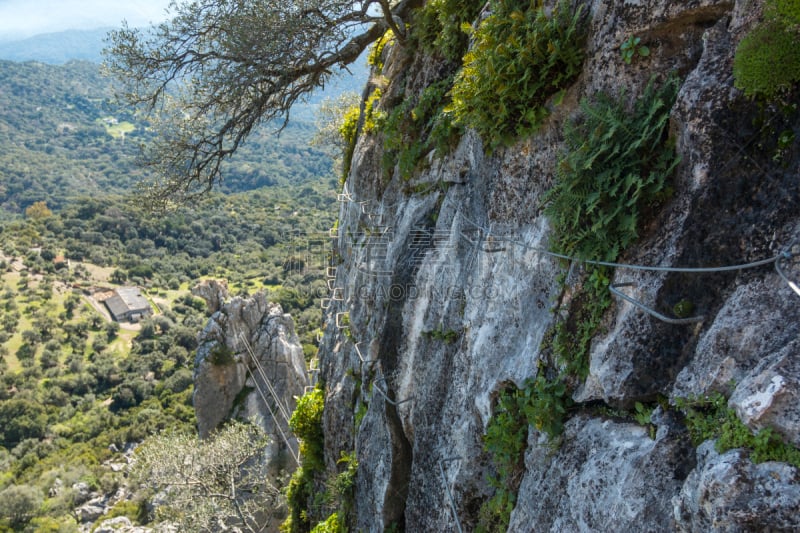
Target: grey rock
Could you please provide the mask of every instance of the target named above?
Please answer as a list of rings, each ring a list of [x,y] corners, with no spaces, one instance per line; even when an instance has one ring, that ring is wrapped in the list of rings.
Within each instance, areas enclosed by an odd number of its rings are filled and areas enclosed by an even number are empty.
[[[58,496],[62,492],[64,484],[62,478],[55,478],[52,485],[48,490],[48,496],[52,498]]]
[[[87,501],[91,498],[91,492],[88,483],[84,482],[76,482],[71,487],[75,492],[74,502],[79,505]]]
[[[229,292],[226,280],[203,280],[191,289],[192,294],[203,298],[206,302],[209,313],[214,313],[220,310],[229,297]]]
[[[134,530],[133,525],[129,518],[122,516],[117,517],[102,521],[98,525],[94,530],[95,533],[119,533],[121,532],[130,533]]]
[[[797,331],[791,325],[800,322],[800,311],[776,274],[771,274],[765,279],[738,286],[727,300],[708,329],[699,339],[694,357],[678,376],[672,395],[687,397],[707,394],[712,391],[729,392],[732,384],[739,383],[746,379],[750,383],[755,377],[752,373],[760,373],[759,367],[773,366],[797,353]]]
[[[714,441],[706,441],[697,450],[698,464],[686,480],[679,494],[673,500],[675,522],[678,531],[693,532],[796,531],[800,525],[798,518],[800,511],[800,480],[797,469],[784,463],[770,462],[754,465],[741,450],[732,450],[720,455],[714,449]]]
[[[773,429],[787,441],[800,448],[800,360],[797,356],[800,352],[800,339],[796,338],[785,345],[781,350],[766,357],[737,385],[729,401],[729,406],[733,407],[742,421],[754,430],[758,430],[769,427]]]
[[[200,336],[194,374],[195,386],[193,400],[201,437],[205,437],[223,421],[231,417],[253,420],[273,438],[268,455],[279,462],[296,453],[298,445],[288,428],[288,418],[295,408],[295,397],[300,397],[309,383],[302,347],[295,331],[291,316],[283,313],[280,305],[269,303],[264,293],[258,293],[250,297],[235,297],[212,316]],[[224,353],[228,356],[214,362],[214,353]],[[251,389],[240,395],[247,384]],[[283,435],[288,436],[288,443],[283,441]]]
[[[540,442],[532,431],[530,448],[526,456],[526,474],[519,489],[517,506],[511,517],[509,531],[585,531],[626,531],[635,523],[637,531],[673,531],[671,497],[680,487],[688,471],[685,464],[689,447],[684,438],[663,431],[653,440],[646,428],[633,424],[579,416],[569,420],[555,452],[546,442]]]
[[[103,496],[97,496],[75,509],[75,514],[77,517],[79,522],[92,522],[104,514],[106,510],[107,497]]]

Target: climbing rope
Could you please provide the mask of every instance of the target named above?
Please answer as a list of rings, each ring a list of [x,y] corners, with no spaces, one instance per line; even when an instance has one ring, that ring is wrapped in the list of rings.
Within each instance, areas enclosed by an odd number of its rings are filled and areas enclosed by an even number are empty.
[[[300,464],[299,454],[296,453],[285,433],[278,418],[269,403],[262,389],[259,385],[257,377],[247,365],[246,367],[253,379],[255,387],[262,399],[281,437],[298,465]],[[262,368],[262,377],[270,392],[282,416],[288,425],[289,418],[286,411],[279,400],[275,391],[271,386]],[[243,334],[240,334],[240,338],[244,343],[247,350],[251,358],[259,368],[261,368],[249,343],[245,338]]]
[[[455,456],[446,458],[439,461],[439,467],[440,473],[445,489],[446,494],[453,514],[458,532],[463,533],[463,532],[457,512],[454,500],[452,496],[444,470],[443,464],[446,462],[450,462],[459,460],[462,458]]]

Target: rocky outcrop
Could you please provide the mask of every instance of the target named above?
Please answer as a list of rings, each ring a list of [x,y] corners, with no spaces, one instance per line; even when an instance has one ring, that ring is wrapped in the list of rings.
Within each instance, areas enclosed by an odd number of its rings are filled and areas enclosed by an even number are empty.
[[[782,463],[770,462],[755,465],[745,457],[741,451],[733,450],[721,455],[714,451],[714,442],[706,442],[697,449],[698,465],[689,475],[679,493],[673,499],[676,529],[683,532],[704,531],[795,531],[798,527],[797,510],[800,506],[800,481],[797,469]]]
[[[291,316],[284,313],[279,305],[268,302],[264,292],[248,297],[237,296],[225,303],[212,316],[200,335],[194,374],[195,386],[193,400],[201,437],[205,437],[223,421],[232,417],[254,421],[272,437],[268,455],[275,470],[288,469],[294,464],[298,445],[288,428],[288,419],[295,408],[295,398],[301,396],[309,382],[302,350]],[[219,291],[210,291],[215,296]]]
[[[193,295],[200,297],[206,301],[208,312],[212,314],[220,310],[229,297],[229,292],[226,280],[213,280],[203,280],[191,289]]]
[[[487,157],[475,132],[468,132],[448,156],[433,158],[409,181],[384,169],[381,138],[366,134],[359,139],[341,202],[333,284],[340,293],[329,309],[321,352],[321,374],[326,384],[325,439],[327,468],[334,474],[341,452],[356,450],[359,462],[355,493],[354,531],[382,531],[394,524],[408,531],[471,531],[477,523],[480,506],[494,491],[486,479],[493,469],[482,440],[499,391],[509,383],[520,385],[550,363],[541,347],[553,320],[554,301],[568,307],[581,276],[569,275],[563,291],[557,280],[568,269],[542,253],[551,234],[541,195],[552,186],[564,121],[576,112],[578,101],[602,91],[636,97],[651,77],[677,73],[682,83],[669,123],[681,160],[673,178],[671,199],[640,230],[640,241],[620,259],[625,263],[674,267],[737,265],[779,256],[800,236],[798,142],[776,156],[778,132],[792,129],[799,138],[797,110],[758,107],[733,87],[731,67],[736,44],[758,16],[760,4],[714,0],[595,2],[587,3],[592,21],[583,72],[536,134]],[[797,469],[781,462],[755,465],[742,449],[718,454],[710,441],[694,450],[675,404],[676,399],[722,391],[742,421],[754,431],[768,427],[798,445],[798,379],[800,300],[768,260],[759,268],[699,273],[615,269],[613,283],[632,283],[626,290],[634,299],[666,315],[680,300],[690,300],[700,321],[686,326],[664,323],[627,302],[615,299],[591,345],[588,376],[574,389],[575,408],[556,447],[531,427],[509,531],[726,531],[800,529]],[[398,47],[386,53],[387,96],[422,88],[436,70],[436,60],[419,51],[410,61]],[[629,65],[620,60],[619,44],[632,34],[649,44],[652,54]],[[662,402],[653,415],[654,433],[635,423],[629,412],[637,402]]]

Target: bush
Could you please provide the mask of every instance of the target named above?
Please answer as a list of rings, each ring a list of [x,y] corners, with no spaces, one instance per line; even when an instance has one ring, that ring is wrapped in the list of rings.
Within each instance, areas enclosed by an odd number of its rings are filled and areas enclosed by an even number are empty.
[[[318,385],[299,399],[295,410],[289,422],[290,429],[302,441],[301,450],[303,457],[303,464],[316,468],[323,468],[324,435],[322,425],[322,419],[324,404],[324,390]]]
[[[0,517],[4,518],[8,521],[10,526],[16,529],[30,521],[38,512],[43,502],[44,498],[42,493],[38,488],[27,485],[13,485],[0,492]]]
[[[484,20],[474,34],[474,46],[464,57],[464,66],[451,92],[453,101],[450,107],[456,123],[476,129],[483,139],[487,150],[491,151],[535,130],[549,113],[545,106],[549,98],[570,85],[580,72],[583,61],[587,27],[582,6],[573,11],[565,0],[558,4],[549,18],[546,14],[541,1],[520,0],[498,1],[491,1],[491,15]]]
[[[705,440],[716,439],[715,448],[718,453],[723,453],[731,449],[743,448],[749,451],[751,460],[755,463],[770,461],[779,461],[788,463],[800,469],[800,450],[783,442],[779,435],[770,428],[766,428],[754,433],[738,418],[734,410],[727,407],[727,400],[721,393],[714,393],[706,397],[680,398],[676,399],[676,407],[685,414],[686,425],[693,443],[696,447]]]
[[[286,489],[286,496],[290,514],[281,526],[281,532],[296,533],[310,530],[312,524],[308,510],[311,506],[315,495],[314,480],[316,473],[324,469],[324,435],[322,425],[322,419],[324,404],[324,391],[322,386],[318,383],[316,387],[300,398],[289,422],[290,428],[301,442],[300,448],[301,460],[301,465],[294,473]]]
[[[413,48],[421,48],[431,54],[437,54],[451,61],[460,61],[468,45],[468,33],[464,30],[464,26],[470,24],[477,16],[484,3],[484,0],[428,0],[423,7],[415,11],[413,21],[411,25],[410,44]]]
[[[47,425],[47,418],[44,408],[38,403],[24,399],[11,399],[0,403],[0,440],[9,443],[15,444],[26,439],[37,439],[44,436]]]
[[[454,82],[454,76],[449,76],[426,87],[417,99],[406,99],[386,116],[381,125],[384,136],[384,147],[383,166],[387,170],[397,164],[401,178],[406,180],[410,178],[423,156],[434,149],[439,157],[444,155],[463,133],[463,129],[453,123],[451,116],[443,111],[450,103],[449,92]]]
[[[516,500],[516,492],[520,483],[529,425],[545,433],[551,438],[556,438],[562,433],[564,420],[571,402],[565,383],[560,379],[549,381],[542,374],[533,379],[528,379],[521,389],[511,385],[500,391],[496,407],[484,437],[484,449],[491,454],[496,473],[489,481],[494,489],[494,495],[482,505],[479,514],[478,532],[506,531]]]
[[[209,354],[208,359],[212,365],[219,366],[227,366],[235,363],[233,351],[225,345],[219,343],[214,345]]]
[[[323,522],[318,523],[311,531],[311,533],[344,533],[345,529],[339,518],[338,513],[333,513]]]

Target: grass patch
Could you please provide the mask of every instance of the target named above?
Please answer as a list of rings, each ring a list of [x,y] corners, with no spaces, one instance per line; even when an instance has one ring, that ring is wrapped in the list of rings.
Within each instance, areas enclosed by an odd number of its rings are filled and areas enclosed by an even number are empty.
[[[109,118],[105,119],[98,119],[97,121],[103,125],[106,131],[106,133],[115,139],[119,139],[124,138],[126,134],[133,132],[136,128],[135,124],[125,121],[119,122],[113,121]]]

